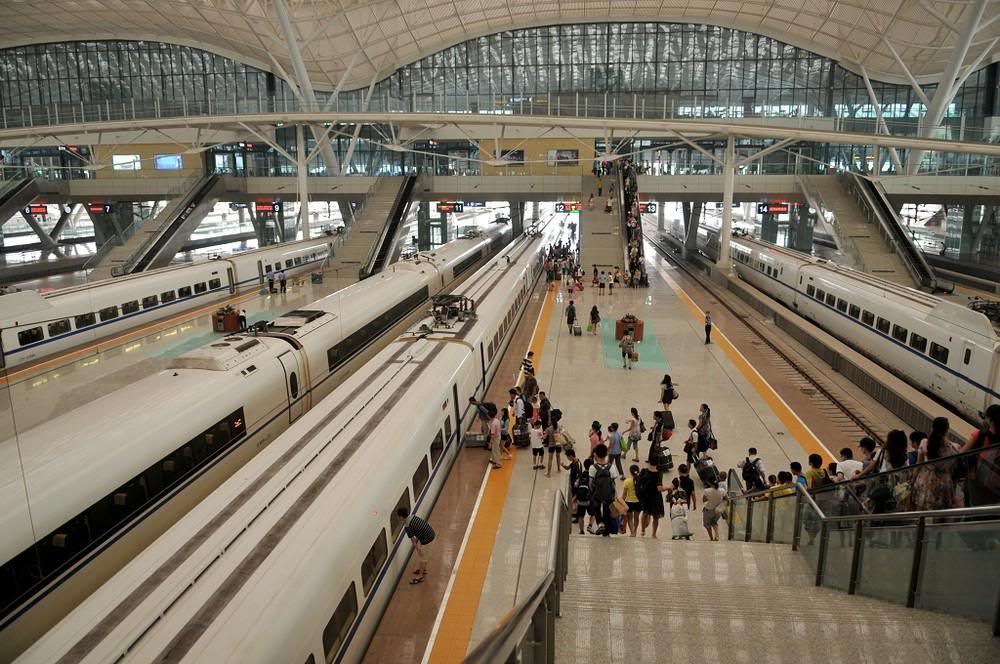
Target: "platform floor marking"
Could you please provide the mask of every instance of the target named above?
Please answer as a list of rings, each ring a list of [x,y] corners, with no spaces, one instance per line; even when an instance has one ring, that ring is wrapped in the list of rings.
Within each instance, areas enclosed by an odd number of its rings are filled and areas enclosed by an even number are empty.
[[[500,471],[487,468],[483,490],[471,517],[470,522],[432,632],[422,660],[423,664],[439,664],[461,662],[466,656],[479,604],[512,476],[514,460],[509,460]],[[547,291],[528,348],[534,352],[534,365],[539,367],[555,299],[555,290]],[[511,448],[516,461],[517,450]]]
[[[809,428],[784,400],[722,332],[717,325],[713,325],[712,337],[730,360],[764,400],[804,450],[808,453],[818,453],[825,457],[824,464],[837,458]],[[686,305],[691,313],[696,319],[703,320],[704,312],[663,267],[656,264],[655,268],[662,278]]]

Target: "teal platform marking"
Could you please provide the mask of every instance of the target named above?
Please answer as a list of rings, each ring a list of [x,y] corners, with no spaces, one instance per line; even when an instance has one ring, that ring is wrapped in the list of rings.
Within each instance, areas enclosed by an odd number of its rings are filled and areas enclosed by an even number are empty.
[[[204,333],[187,338],[180,342],[165,349],[157,355],[160,357],[167,358],[175,358],[209,343],[216,341],[226,335],[209,331]],[[247,314],[248,325],[252,325],[259,321],[273,319],[272,312],[256,312]]]
[[[642,342],[636,343],[635,348],[639,355],[639,361],[633,364],[633,370],[642,369],[660,370],[668,373],[670,368],[665,354],[651,324],[647,320],[644,325],[644,336]],[[602,320],[600,334],[603,348],[604,362],[606,368],[622,368],[621,351],[615,338],[615,320]]]

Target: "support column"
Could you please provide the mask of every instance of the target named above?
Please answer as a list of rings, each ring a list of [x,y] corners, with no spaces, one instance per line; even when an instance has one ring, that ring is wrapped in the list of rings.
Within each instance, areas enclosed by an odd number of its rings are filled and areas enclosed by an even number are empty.
[[[43,256],[46,250],[60,258],[64,257],[57,244],[41,227],[39,223],[34,219],[34,215],[27,214],[22,211],[22,216],[33,230],[41,243],[43,248]]]
[[[684,242],[682,248],[682,258],[686,259],[693,255],[697,255],[697,240],[701,214],[703,207],[702,202],[682,202],[682,212],[684,228]]]
[[[732,230],[732,206],[734,190],[735,172],[735,160],[734,137],[730,135],[727,141],[723,171],[723,220],[719,241],[719,256],[718,265],[720,270],[727,275],[731,272],[730,245]]]
[[[509,201],[510,211],[510,219],[512,234],[512,238],[518,238],[524,231],[524,202],[520,201]],[[535,210],[535,214],[537,214],[537,203],[529,203],[529,206],[534,206]]]
[[[60,216],[49,235],[54,241],[58,241],[58,239],[72,215],[74,204],[70,204],[67,208],[60,204],[59,206]]]
[[[665,217],[664,206],[662,202],[658,202],[657,213],[657,231],[662,234],[665,230]]]
[[[298,224],[302,227],[303,239],[309,239],[310,235],[309,220],[308,187],[308,170],[305,147],[304,125],[296,125],[296,154],[299,212]]]
[[[760,237],[761,241],[772,243],[777,243],[778,222],[775,215],[768,213],[761,215],[761,230]]]
[[[430,251],[430,224],[429,201],[420,201],[418,205],[417,214],[417,247],[418,251]]]
[[[813,235],[815,223],[815,213],[810,213],[808,206],[790,206],[790,220],[787,244],[788,248],[807,253],[812,253]]]

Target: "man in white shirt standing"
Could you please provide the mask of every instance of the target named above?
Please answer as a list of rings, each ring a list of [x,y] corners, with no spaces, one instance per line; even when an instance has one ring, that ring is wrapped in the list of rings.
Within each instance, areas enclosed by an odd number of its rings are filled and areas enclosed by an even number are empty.
[[[843,448],[840,452],[840,459],[837,465],[837,469],[838,473],[843,473],[845,480],[850,480],[863,469],[863,465],[860,461],[853,459],[853,450],[849,448]]]

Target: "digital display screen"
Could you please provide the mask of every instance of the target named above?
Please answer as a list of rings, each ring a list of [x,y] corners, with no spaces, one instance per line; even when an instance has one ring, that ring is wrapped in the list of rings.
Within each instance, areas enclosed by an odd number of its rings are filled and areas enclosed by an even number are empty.
[[[464,211],[464,203],[461,201],[440,201],[436,203],[436,209],[438,213],[459,213]]]
[[[113,205],[110,203],[93,202],[88,204],[87,208],[89,212],[93,213],[104,214],[111,214],[113,211]]]
[[[183,159],[181,154],[157,154],[154,158],[154,168],[158,170],[183,170]]]
[[[580,201],[561,201],[555,203],[555,213],[565,213],[580,212],[581,208],[581,204]]]
[[[47,205],[43,203],[33,203],[24,208],[24,213],[31,215],[48,215],[48,210]]]
[[[640,213],[648,213],[652,214],[657,212],[657,202],[639,202],[639,209]]]
[[[781,214],[788,213],[789,209],[789,205],[786,203],[757,203],[757,210],[758,214]]]
[[[139,154],[116,154],[112,156],[113,170],[141,170],[141,159]]]
[[[547,162],[549,166],[561,165],[562,166],[573,166],[578,165],[579,157],[579,151],[574,149],[557,149],[547,151]]]
[[[501,150],[500,157],[502,160],[510,162],[510,165],[515,166],[519,166],[524,164],[524,150]]]
[[[256,212],[274,213],[278,213],[281,207],[281,203],[277,201],[256,201],[254,208]]]

